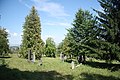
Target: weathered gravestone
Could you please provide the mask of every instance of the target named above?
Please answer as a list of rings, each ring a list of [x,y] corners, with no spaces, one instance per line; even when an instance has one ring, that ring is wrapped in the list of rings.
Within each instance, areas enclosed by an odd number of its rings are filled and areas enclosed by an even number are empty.
[[[35,52],[33,52],[32,57],[32,62],[35,62]]]
[[[77,58],[79,65],[81,62],[81,57],[80,54]]]
[[[64,61],[67,61],[67,56],[65,54],[64,59]]]
[[[64,54],[62,53],[60,53],[60,58],[64,63]]]
[[[78,63],[80,64],[84,63],[85,59],[84,61],[84,56],[83,55],[79,55],[78,58]]]
[[[33,52],[30,50],[28,52],[28,61],[36,62],[35,61],[35,52],[31,53]]]
[[[73,69],[75,68],[75,64],[73,60],[71,63],[72,70]]]

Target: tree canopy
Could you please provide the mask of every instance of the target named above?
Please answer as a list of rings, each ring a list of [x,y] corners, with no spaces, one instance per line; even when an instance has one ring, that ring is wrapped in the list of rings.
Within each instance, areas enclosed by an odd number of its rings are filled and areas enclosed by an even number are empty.
[[[120,37],[120,1],[118,0],[99,0],[100,6],[102,7],[102,11],[99,11],[95,10],[98,14],[97,18],[99,22],[99,26],[98,27],[100,31],[99,33],[99,37],[98,35],[100,41],[97,41],[95,42],[99,44],[99,49],[102,50],[101,54],[103,51],[103,58],[110,60],[115,60],[113,59],[119,60],[120,58],[120,39],[119,41]]]
[[[94,28],[93,26],[95,22],[95,19],[90,12],[86,10],[87,11],[85,11],[81,9],[79,9],[75,16],[75,18],[72,25],[73,25],[73,27],[69,29],[68,28],[68,33],[63,41],[63,52],[68,55],[72,55],[76,56],[81,55],[85,56],[85,53],[86,55],[89,51],[90,50],[86,47],[88,42],[90,41],[93,36],[90,34],[92,34],[94,30],[93,28]]]
[[[54,40],[50,37],[49,36],[46,40],[45,49],[45,55],[49,57],[55,57],[56,50],[56,46]]]
[[[120,39],[119,41],[120,37],[120,1],[118,0],[98,0],[103,11],[98,11],[94,9],[98,14],[98,16],[93,16],[90,12],[85,10],[79,9],[75,16],[75,18],[72,24],[73,26],[72,28],[68,29],[68,32],[65,38],[62,43],[62,51],[66,54],[71,54],[75,56],[77,56],[81,54],[84,55],[91,56],[95,58],[103,59],[109,61],[116,60],[120,60]]]

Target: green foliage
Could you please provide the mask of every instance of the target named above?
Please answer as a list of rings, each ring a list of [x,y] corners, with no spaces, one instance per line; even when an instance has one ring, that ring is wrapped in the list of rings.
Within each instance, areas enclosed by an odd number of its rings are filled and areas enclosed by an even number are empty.
[[[41,28],[40,19],[34,6],[33,6],[29,15],[27,15],[26,19],[25,17],[25,22],[23,26],[23,32],[22,39],[22,43],[21,47],[20,54],[22,54],[23,57],[26,57],[28,51],[31,50],[33,50],[31,51],[36,53],[34,54],[38,57],[41,56],[42,52],[43,54],[43,49],[44,43],[41,38]]]
[[[62,43],[61,41],[57,47],[57,54],[61,54],[59,53],[63,52],[63,48],[62,50],[63,46],[63,40]]]
[[[84,46],[93,38],[91,37],[95,37],[91,34],[95,32],[94,30],[94,26],[93,26],[95,22],[95,19],[89,11],[84,11],[81,9],[79,9],[75,16],[75,18],[73,22],[73,28],[69,29],[68,32],[67,36],[65,37],[63,47],[63,52],[64,50],[66,54],[70,54],[71,56],[71,54],[75,56],[78,56],[80,54],[84,55],[89,53],[90,51],[91,50]]]
[[[53,39],[49,37],[50,38],[47,38],[45,46],[45,55],[49,57],[55,57],[56,50],[56,46],[54,40]]]
[[[107,60],[111,60],[109,61],[116,59],[116,60],[120,60],[120,56],[119,58],[120,52],[119,54],[120,48],[120,39],[119,41],[120,37],[120,19],[119,21],[120,17],[120,1],[118,0],[99,0],[99,2],[101,6],[103,11],[102,12],[95,10],[98,14],[99,16],[97,17],[100,23],[98,29],[99,27],[100,32],[98,38],[100,39],[94,42],[98,43],[97,44],[96,46],[98,47],[99,53],[102,53],[103,54],[102,57],[103,58]],[[107,58],[104,58],[105,57]]]
[[[68,33],[63,41],[60,43],[59,44],[57,48],[57,50],[58,52],[56,53],[60,54],[61,52],[67,56],[69,56],[69,58],[72,54],[73,56],[73,51],[72,46],[74,45],[71,44],[72,38],[71,40],[71,35]]]
[[[120,1],[118,0],[99,0],[99,2],[103,10],[103,12],[102,12],[95,10],[98,14],[100,16],[96,17],[93,17],[92,14],[91,15],[89,11],[84,11],[81,9],[76,13],[75,18],[73,22],[73,28],[69,29],[66,37],[63,42],[63,48],[62,46],[63,52],[65,52],[67,54],[73,54],[74,56],[78,56],[80,54],[84,55],[87,54],[87,56],[91,56],[92,54],[92,58],[94,56],[95,58],[104,59],[108,61],[116,60],[120,60],[120,39],[120,19]]]
[[[0,55],[2,55],[8,53],[10,51],[9,48],[8,41],[7,36],[8,38],[8,32],[7,34],[6,29],[0,27]]]

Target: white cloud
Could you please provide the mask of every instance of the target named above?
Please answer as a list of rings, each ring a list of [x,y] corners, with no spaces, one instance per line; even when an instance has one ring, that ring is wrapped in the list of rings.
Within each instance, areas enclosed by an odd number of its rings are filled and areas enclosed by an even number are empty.
[[[102,7],[100,6],[98,10],[99,10],[99,11],[104,13],[104,11]]]
[[[21,37],[23,34],[23,32],[21,32],[20,35]]]
[[[22,2],[22,0],[19,0],[19,2]]]
[[[9,35],[8,36],[10,46],[12,46],[17,45],[17,46],[21,44],[21,38],[22,40],[21,34],[17,32],[13,32],[10,30],[6,29],[6,31],[7,31]]]
[[[43,2],[41,3],[36,3],[36,7],[38,10],[46,12],[53,16],[59,16],[57,17],[62,16],[68,16],[67,12],[66,14],[64,8],[62,5],[56,3],[50,2]],[[41,6],[41,4],[42,4],[42,5]]]
[[[54,39],[55,39],[55,36],[53,35],[45,35],[43,36],[42,34],[42,38],[44,41],[45,42],[48,37],[50,37]]]
[[[65,37],[65,36],[52,35],[42,35],[41,37],[44,42],[45,42],[48,37],[54,38],[53,39],[55,42],[57,46]]]
[[[45,25],[52,26],[60,26],[63,27],[61,26],[66,27],[71,27],[71,24],[70,24],[66,22],[49,22],[45,23]]]
[[[10,31],[7,29],[6,30],[6,31],[9,35]]]
[[[18,36],[18,33],[14,32],[12,36]]]
[[[31,6],[24,1],[26,0],[20,0],[18,1],[26,6],[26,7],[31,8]]]
[[[24,0],[19,0],[19,2],[24,3],[25,6],[29,8],[30,8],[30,6],[34,5],[35,6],[37,10],[41,11],[46,12],[50,15],[56,17],[69,16],[65,11],[64,6],[63,6],[60,4],[46,0],[30,0],[33,2],[32,5],[27,3],[25,0],[23,1]]]

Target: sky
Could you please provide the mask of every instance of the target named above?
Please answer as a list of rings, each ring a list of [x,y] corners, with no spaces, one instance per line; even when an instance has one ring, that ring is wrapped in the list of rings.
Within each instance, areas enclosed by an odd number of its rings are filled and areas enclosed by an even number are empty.
[[[75,15],[77,11],[81,8],[84,10],[88,10],[89,11],[93,14],[96,15],[96,14],[92,9],[100,10],[100,6],[97,0],[0,0],[0,26],[6,28],[6,31],[10,34],[8,35],[9,43],[12,46],[19,45],[21,44],[22,36],[21,38],[22,33],[23,27],[22,27],[25,21],[25,17],[29,14],[32,6],[35,6],[36,10],[37,9],[40,19],[41,24],[41,28],[42,32],[41,33],[41,38],[43,39],[44,43],[45,41],[48,37],[52,37],[54,40],[56,44],[58,44],[64,39],[66,34],[67,34],[67,30],[65,29],[68,29],[72,27],[73,20],[75,19]]]

